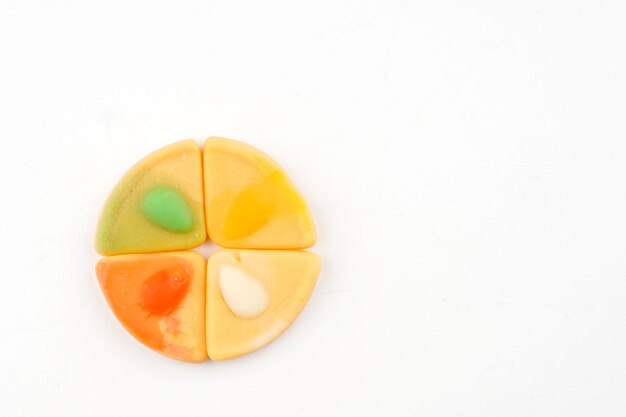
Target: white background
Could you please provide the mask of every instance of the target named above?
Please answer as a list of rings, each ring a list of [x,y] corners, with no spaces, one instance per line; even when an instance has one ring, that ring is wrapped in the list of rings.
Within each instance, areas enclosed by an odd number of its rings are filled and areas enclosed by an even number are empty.
[[[0,0],[0,256],[0,416],[151,416],[626,416],[626,3],[622,1],[248,1],[171,1]],[[324,258],[323,271],[311,301],[296,323],[272,345],[246,357],[226,362],[191,365],[170,360],[148,350],[127,335],[108,310],[95,280],[92,241],[98,213],[110,189],[128,167],[151,151],[182,138],[203,139],[214,134],[243,140],[269,153],[283,165],[309,201],[318,224],[319,240],[314,250]]]

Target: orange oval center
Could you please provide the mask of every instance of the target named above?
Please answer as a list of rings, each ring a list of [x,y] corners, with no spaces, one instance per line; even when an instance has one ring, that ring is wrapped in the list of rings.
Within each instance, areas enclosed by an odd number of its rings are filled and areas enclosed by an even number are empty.
[[[180,268],[173,268],[157,272],[145,281],[142,293],[142,307],[153,314],[169,314],[177,307],[184,297],[188,290],[189,282],[189,276]]]

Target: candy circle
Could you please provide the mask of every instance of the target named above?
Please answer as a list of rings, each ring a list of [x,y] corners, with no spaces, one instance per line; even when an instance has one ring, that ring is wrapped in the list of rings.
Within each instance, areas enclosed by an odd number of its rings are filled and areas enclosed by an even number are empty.
[[[172,358],[192,362],[229,359],[257,350],[276,338],[293,322],[308,300],[319,274],[320,262],[318,255],[303,250],[313,246],[316,240],[315,226],[306,203],[281,167],[264,153],[244,143],[222,138],[208,138],[202,150],[194,140],[182,141],[158,150],[132,167],[118,183],[105,203],[96,233],[96,249],[103,257],[96,266],[96,273],[107,302],[122,325],[143,344]],[[192,250],[208,238],[223,248],[207,260]]]

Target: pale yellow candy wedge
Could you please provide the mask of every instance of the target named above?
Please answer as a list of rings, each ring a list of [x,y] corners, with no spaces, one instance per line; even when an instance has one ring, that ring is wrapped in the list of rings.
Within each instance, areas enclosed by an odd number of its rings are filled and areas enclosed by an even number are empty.
[[[206,300],[207,348],[209,359],[222,360],[237,357],[256,350],[268,344],[281,334],[295,319],[304,307],[312,292],[320,270],[320,258],[315,254],[305,251],[279,250],[239,250],[225,249],[217,252],[209,258],[207,270],[207,296]]]

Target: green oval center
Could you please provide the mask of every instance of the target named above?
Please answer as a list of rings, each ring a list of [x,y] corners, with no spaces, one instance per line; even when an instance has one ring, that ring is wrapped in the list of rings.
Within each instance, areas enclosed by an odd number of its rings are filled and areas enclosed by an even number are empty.
[[[143,213],[153,224],[170,231],[181,233],[190,232],[193,228],[193,218],[191,210],[183,195],[177,190],[173,188],[161,186],[150,189],[142,198],[141,203],[141,208]]]

